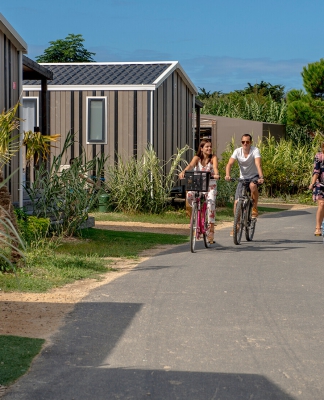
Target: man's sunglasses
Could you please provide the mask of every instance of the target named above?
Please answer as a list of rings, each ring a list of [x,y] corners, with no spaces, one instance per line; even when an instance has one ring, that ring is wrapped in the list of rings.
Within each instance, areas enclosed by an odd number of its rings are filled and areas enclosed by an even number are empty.
[[[249,144],[250,143],[249,139],[248,141],[241,141],[242,144]]]

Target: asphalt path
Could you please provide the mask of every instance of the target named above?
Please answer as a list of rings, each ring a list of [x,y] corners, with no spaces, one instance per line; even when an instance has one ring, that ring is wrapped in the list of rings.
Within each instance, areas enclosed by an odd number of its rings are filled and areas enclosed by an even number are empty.
[[[323,400],[324,347],[323,326],[324,247],[321,238],[313,236],[315,224],[315,207],[269,214],[258,218],[254,242],[242,241],[241,245],[235,246],[229,234],[230,228],[217,231],[216,245],[206,250],[200,242],[196,254],[190,253],[188,244],[178,246],[140,264],[131,272],[108,284],[93,290],[68,316],[64,327],[54,336],[53,341],[34,362],[30,372],[15,383],[3,398],[7,400],[98,399],[207,399],[211,400],[266,399],[300,399]]]

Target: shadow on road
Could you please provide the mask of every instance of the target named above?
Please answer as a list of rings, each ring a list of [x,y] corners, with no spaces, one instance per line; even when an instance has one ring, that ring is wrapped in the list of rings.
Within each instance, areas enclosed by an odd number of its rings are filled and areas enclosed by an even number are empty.
[[[303,210],[290,210],[288,211],[284,211],[277,213],[271,213],[262,215],[262,219],[278,218],[287,217],[299,216],[301,215],[312,214],[311,212]]]
[[[40,356],[36,359],[30,372],[11,387],[4,397],[4,400],[13,399],[35,400],[74,399],[82,400],[97,399],[144,399],[148,398],[156,400],[175,399],[185,400],[208,399],[236,400],[241,399],[266,399],[291,400],[295,399],[265,377],[257,374],[245,374],[186,371],[176,371],[167,366],[167,370],[150,368],[142,368],[143,362],[141,353],[138,352],[137,367],[130,365],[122,358],[116,360],[122,367],[111,366],[109,357],[136,315],[142,309],[142,304],[130,303],[117,303],[104,301],[79,303],[70,316],[66,325],[55,337],[52,345],[45,348]],[[136,337],[134,337],[134,348],[136,348]],[[156,359],[156,355],[152,354],[152,361]]]

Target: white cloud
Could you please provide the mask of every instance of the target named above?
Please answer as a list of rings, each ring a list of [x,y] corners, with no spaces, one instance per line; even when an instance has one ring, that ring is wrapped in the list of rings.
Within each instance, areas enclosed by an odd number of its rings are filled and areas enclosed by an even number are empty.
[[[245,88],[248,82],[252,84],[262,81],[269,82],[274,85],[279,84],[285,86],[287,91],[293,88],[302,88],[302,83],[301,72],[303,67],[309,63],[305,60],[300,59],[284,60],[272,60],[268,58],[248,59],[229,57],[217,57],[204,56],[181,60],[182,65],[197,87],[203,87],[208,91],[214,91],[219,90],[225,92]]]

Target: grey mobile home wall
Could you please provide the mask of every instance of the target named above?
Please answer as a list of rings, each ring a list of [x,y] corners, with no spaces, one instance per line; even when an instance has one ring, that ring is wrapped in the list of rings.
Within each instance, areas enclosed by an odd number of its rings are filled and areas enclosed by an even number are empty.
[[[167,78],[154,94],[154,117],[153,142],[155,150],[160,160],[168,161],[173,154],[179,149],[184,147],[187,143],[192,149],[193,145],[192,123],[193,101],[193,94],[178,73],[175,72]],[[186,155],[190,158],[192,153]]]
[[[0,112],[7,110],[14,106],[19,101],[19,57],[17,48],[12,43],[2,31],[0,31]],[[16,172],[8,184],[8,188],[12,196],[12,201],[14,202],[18,201],[18,189],[19,179],[18,172]],[[5,178],[18,169],[18,153],[13,158],[10,164],[5,167],[4,172]]]
[[[192,117],[193,95],[179,74],[175,70],[153,93],[153,113],[151,113],[151,91],[130,91],[126,90],[112,91],[52,91],[49,85],[49,134],[61,134],[61,139],[52,150],[52,155],[60,154],[66,136],[69,131],[74,132],[76,142],[64,161],[68,163],[70,157],[75,157],[79,155],[82,147],[86,150],[87,158],[91,159],[98,154],[103,153],[109,157],[109,163],[113,164],[116,160],[117,153],[125,160],[131,156],[140,157],[150,140],[151,115],[153,115],[153,144],[159,158],[166,161],[176,152],[177,148],[183,147],[187,144],[192,147]],[[107,98],[107,144],[99,145],[86,144],[86,100],[89,96],[94,97],[99,96]],[[25,92],[24,96],[40,96],[38,91]]]

